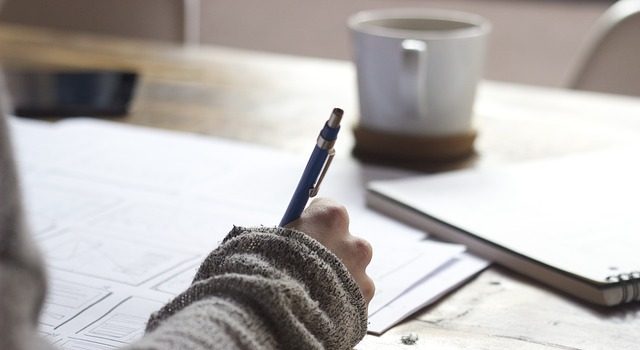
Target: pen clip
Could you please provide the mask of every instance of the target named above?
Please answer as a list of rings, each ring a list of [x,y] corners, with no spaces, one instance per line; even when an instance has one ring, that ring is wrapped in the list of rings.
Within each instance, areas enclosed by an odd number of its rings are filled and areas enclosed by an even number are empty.
[[[323,180],[330,165],[335,155],[335,151],[332,147],[328,152],[328,156],[323,166],[323,168],[319,177],[317,181],[309,190],[309,197],[314,197],[318,194],[320,185]]]

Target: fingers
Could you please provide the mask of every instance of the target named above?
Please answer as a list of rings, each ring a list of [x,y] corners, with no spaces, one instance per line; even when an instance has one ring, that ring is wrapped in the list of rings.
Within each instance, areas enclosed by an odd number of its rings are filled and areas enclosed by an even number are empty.
[[[285,226],[293,228],[303,232],[317,240],[332,251],[335,243],[344,237],[349,234],[349,217],[345,207],[332,200],[324,198],[319,198],[313,200],[309,206],[304,211],[299,219]]]
[[[367,306],[375,294],[375,285],[372,279],[368,275],[364,274],[364,275],[357,277],[353,277],[358,285],[361,292],[367,304]]]
[[[371,244],[367,241],[363,239],[358,237],[353,236],[353,251],[352,255],[362,267],[368,266],[372,259],[373,255],[373,250]]]
[[[313,200],[309,206],[302,214],[301,219],[306,220],[317,228],[326,230],[335,233],[339,233],[348,232],[349,218],[347,211],[345,207],[332,200],[324,198],[319,198]]]
[[[372,279],[367,275],[366,270],[373,256],[373,251],[370,243],[364,239],[350,235],[349,239],[345,245],[345,250],[343,262],[354,278],[360,289],[368,305],[374,295],[375,291],[375,285]]]
[[[375,285],[371,278],[367,275],[366,270],[367,267],[371,261],[373,255],[373,251],[369,242],[361,238],[349,235],[348,239],[342,242],[334,253],[340,258],[351,274],[358,285],[367,303],[372,299],[375,291]]]
[[[304,232],[318,241],[335,254],[343,263],[358,285],[367,303],[372,299],[375,291],[375,286],[372,280],[366,273],[366,269],[372,259],[373,251],[370,243],[363,239],[351,235],[349,231],[349,217],[345,207],[332,200],[324,198],[319,198],[314,200],[304,212],[299,219],[286,226]]]

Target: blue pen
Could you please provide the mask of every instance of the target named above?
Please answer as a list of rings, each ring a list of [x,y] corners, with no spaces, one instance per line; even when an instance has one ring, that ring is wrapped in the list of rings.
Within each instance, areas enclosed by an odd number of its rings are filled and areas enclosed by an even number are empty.
[[[319,187],[335,154],[333,147],[337,138],[343,113],[340,108],[334,108],[331,115],[318,136],[316,144],[306,166],[288,206],[279,226],[284,226],[299,218],[303,211],[310,197],[314,197],[318,193]]]

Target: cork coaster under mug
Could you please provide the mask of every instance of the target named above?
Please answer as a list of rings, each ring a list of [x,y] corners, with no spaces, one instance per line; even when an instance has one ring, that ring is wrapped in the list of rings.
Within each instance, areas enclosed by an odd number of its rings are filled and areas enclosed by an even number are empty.
[[[470,157],[475,153],[473,145],[477,135],[475,130],[462,134],[439,136],[426,136],[410,135],[384,132],[368,129],[357,125],[353,130],[356,142],[353,152],[356,157],[368,161],[390,163],[417,163],[459,161]]]

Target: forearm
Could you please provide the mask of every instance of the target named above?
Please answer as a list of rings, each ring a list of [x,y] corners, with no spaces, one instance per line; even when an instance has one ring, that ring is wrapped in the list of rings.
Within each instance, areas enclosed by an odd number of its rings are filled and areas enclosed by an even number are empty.
[[[38,316],[44,302],[45,288],[45,277],[38,251],[28,235],[23,219],[17,170],[12,157],[9,131],[7,121],[3,112],[6,105],[4,94],[0,93],[0,349],[24,349],[35,348],[34,344],[39,344],[40,340],[36,332]],[[0,74],[0,90],[2,90],[2,78]]]
[[[366,329],[366,306],[358,287],[340,261],[319,243],[302,233],[290,230],[260,228],[251,230],[235,228],[220,246],[203,263],[192,286],[157,313],[153,315],[148,324],[148,334],[133,347],[142,348],[205,348],[272,349],[276,348],[293,349],[350,349],[364,336]]]

